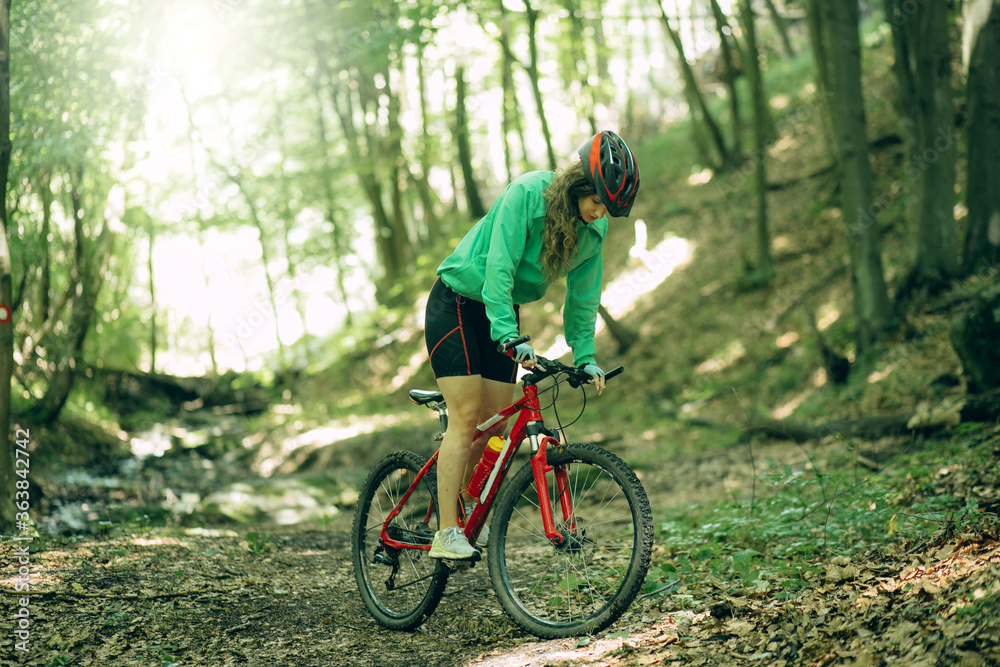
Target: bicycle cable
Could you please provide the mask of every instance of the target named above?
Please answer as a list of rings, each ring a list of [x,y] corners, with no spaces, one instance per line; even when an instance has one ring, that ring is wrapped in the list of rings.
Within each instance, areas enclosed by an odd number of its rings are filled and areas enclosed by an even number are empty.
[[[579,414],[571,421],[565,425],[562,424],[561,419],[558,413],[557,400],[559,393],[559,385],[569,380],[569,377],[562,379],[553,379],[553,385],[543,391],[552,391],[552,400],[550,404],[543,409],[552,408],[559,432],[564,434],[567,427],[571,426],[581,419],[587,404],[587,394],[583,390],[583,403]]]
[[[564,426],[558,413],[557,402],[559,394],[559,384],[571,381],[570,372],[565,369],[555,373],[550,376],[553,382],[551,386],[538,390],[538,395],[552,391],[551,402],[547,405],[543,406],[539,408],[540,411],[552,408],[559,432],[565,435],[565,428],[573,425],[582,418],[587,406],[587,393],[583,390],[583,402],[579,414],[571,421]],[[583,382],[577,386],[582,390]],[[560,375],[565,376],[560,378]]]

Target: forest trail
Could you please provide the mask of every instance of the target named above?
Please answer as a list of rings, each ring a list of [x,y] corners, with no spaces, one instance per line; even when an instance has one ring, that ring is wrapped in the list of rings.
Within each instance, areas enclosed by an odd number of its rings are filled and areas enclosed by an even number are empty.
[[[1000,533],[989,525],[946,526],[924,544],[901,543],[852,561],[837,556],[817,565],[808,588],[787,599],[742,584],[736,573],[726,571],[709,581],[687,581],[669,596],[641,595],[619,622],[598,636],[541,642],[521,631],[500,611],[484,564],[452,577],[438,610],[415,633],[385,631],[371,619],[357,595],[350,555],[350,510],[322,524],[234,526],[185,530],[170,529],[55,542],[31,554],[36,589],[29,599],[33,626],[27,655],[14,651],[11,635],[0,638],[4,664],[59,665],[298,665],[423,665],[498,667],[683,664],[704,665],[986,665],[1000,660],[1000,623],[978,612],[1000,592]],[[705,494],[741,494],[754,472],[747,447],[736,447],[669,462],[669,468],[642,471],[658,521]],[[822,461],[834,441],[802,447],[759,441],[754,447],[756,460]],[[1000,452],[1000,436],[995,432],[979,445]],[[658,534],[654,567],[663,560],[664,538]],[[962,483],[976,484],[975,475],[969,472]],[[11,563],[14,554],[4,552],[2,562]],[[16,596],[5,586],[5,601]]]

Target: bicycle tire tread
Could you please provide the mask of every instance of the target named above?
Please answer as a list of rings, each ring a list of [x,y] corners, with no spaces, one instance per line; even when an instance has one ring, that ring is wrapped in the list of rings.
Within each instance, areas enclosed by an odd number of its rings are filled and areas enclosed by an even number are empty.
[[[353,520],[351,538],[352,559],[358,590],[367,610],[380,625],[389,629],[408,631],[419,627],[436,609],[442,597],[450,572],[438,562],[435,567],[433,578],[425,595],[409,614],[401,615],[389,615],[383,608],[376,595],[366,585],[364,555],[362,551],[362,537],[366,529],[365,522],[370,511],[370,504],[379,484],[390,472],[405,469],[417,474],[426,462],[426,458],[410,451],[397,451],[385,456],[373,466],[361,488]],[[436,500],[437,487],[436,480],[436,471],[433,467],[423,476],[422,481]]]
[[[600,467],[616,476],[615,480],[630,497],[629,506],[632,510],[638,534],[635,539],[636,545],[624,582],[605,605],[591,617],[576,623],[552,623],[534,616],[517,602],[513,593],[505,588],[505,566],[501,562],[504,550],[498,546],[507,526],[501,527],[498,521],[508,519],[515,503],[534,481],[530,465],[525,465],[506,483],[495,505],[490,541],[488,563],[495,591],[504,610],[513,621],[530,633],[542,638],[559,638],[599,632],[617,621],[633,602],[641,589],[652,557],[653,527],[650,504],[644,488],[632,469],[617,455],[596,445],[573,443],[548,449],[548,459],[551,466],[575,460]]]

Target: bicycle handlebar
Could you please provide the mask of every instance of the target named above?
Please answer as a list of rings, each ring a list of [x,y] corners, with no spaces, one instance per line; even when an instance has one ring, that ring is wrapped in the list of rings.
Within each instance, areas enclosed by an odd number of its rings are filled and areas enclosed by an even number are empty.
[[[536,364],[525,378],[529,383],[534,384],[545,378],[561,373],[567,374],[569,383],[572,388],[577,388],[582,384],[591,384],[592,376],[581,368],[563,364],[558,361],[549,359],[536,355]],[[513,350],[517,345],[527,342],[531,339],[529,335],[525,335],[498,344],[497,351],[508,356],[513,356]],[[622,366],[618,366],[605,374],[605,382],[625,371]]]
[[[512,356],[510,351],[516,346],[531,340],[530,335],[524,335],[515,339],[511,339],[505,342],[499,343],[497,347],[497,352],[508,356]]]
[[[624,372],[624,366],[619,366],[605,373],[605,381],[609,380]],[[571,376],[568,381],[571,387],[577,388],[580,384],[575,377]],[[586,373],[586,374],[589,379],[590,373]],[[582,369],[577,369],[584,373],[585,373]]]

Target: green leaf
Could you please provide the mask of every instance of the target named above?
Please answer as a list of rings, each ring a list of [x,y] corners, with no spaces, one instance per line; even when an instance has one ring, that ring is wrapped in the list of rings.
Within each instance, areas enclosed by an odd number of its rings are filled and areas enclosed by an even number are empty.
[[[574,590],[578,587],[579,583],[576,576],[570,572],[556,587],[560,590],[569,592]]]

